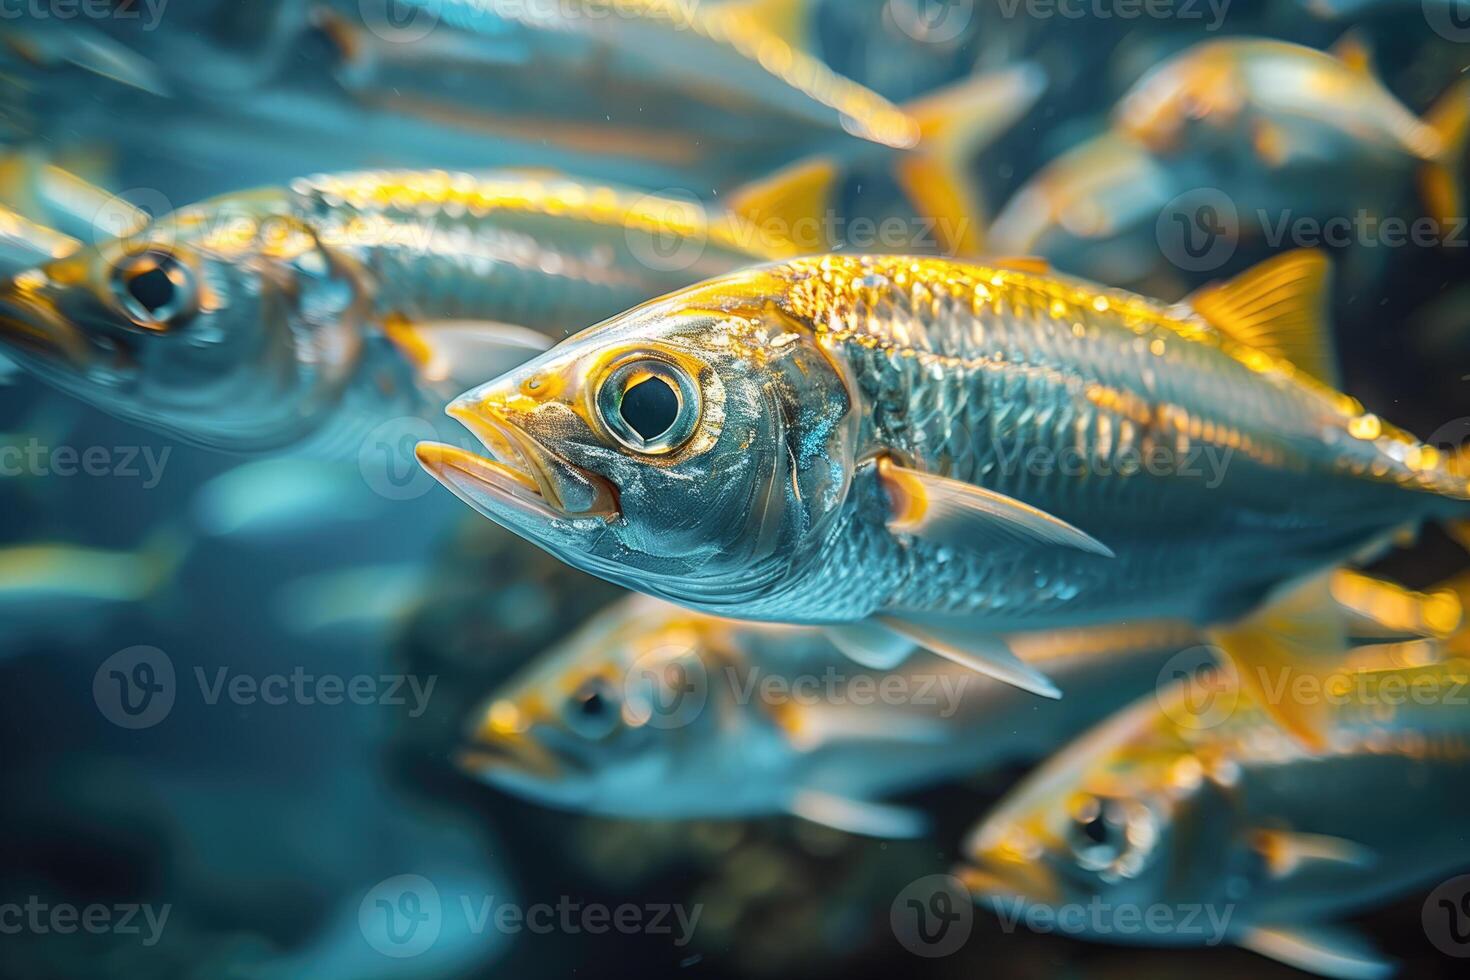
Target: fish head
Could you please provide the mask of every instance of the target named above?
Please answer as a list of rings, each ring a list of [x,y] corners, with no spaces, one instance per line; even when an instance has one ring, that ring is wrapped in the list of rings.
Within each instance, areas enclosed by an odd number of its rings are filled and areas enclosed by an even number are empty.
[[[311,230],[289,215],[284,195],[239,196],[170,213],[123,237],[107,239],[0,283],[0,345],[32,372],[70,394],[119,417],[213,448],[247,451],[272,449],[293,442],[318,422],[359,353],[364,301],[360,275],[316,240]]]
[[[1228,787],[1161,713],[1152,696],[1111,719],[1051,759],[1016,788],[971,832],[963,847],[968,862],[960,875],[977,899],[1001,908],[1011,905],[1049,907],[1098,904],[1107,909],[1141,909],[1160,904],[1200,902],[1217,895],[1226,883],[1234,809]]]
[[[1151,70],[1140,79],[1119,102],[1114,114],[1115,128],[1158,154],[1169,155],[1195,145],[1199,135],[1210,132],[1231,133],[1245,107],[1246,95],[1239,62],[1239,48],[1214,42],[1195,46]]]
[[[459,763],[465,772],[494,786],[547,805],[624,816],[681,816],[708,811],[710,801],[727,798],[730,754],[749,755],[751,727],[732,723],[739,708],[729,684],[719,683],[723,669],[739,656],[731,624],[636,594],[610,608],[501,688],[473,715]]]
[[[577,567],[621,585],[695,607],[712,609],[762,593],[810,556],[835,522],[850,488],[855,430],[848,384],[809,329],[804,329],[779,309],[780,283],[767,271],[755,270],[657,300],[584,331],[526,364],[454,401],[447,410],[477,436],[494,458],[434,444],[419,445],[423,465],[473,508]]]

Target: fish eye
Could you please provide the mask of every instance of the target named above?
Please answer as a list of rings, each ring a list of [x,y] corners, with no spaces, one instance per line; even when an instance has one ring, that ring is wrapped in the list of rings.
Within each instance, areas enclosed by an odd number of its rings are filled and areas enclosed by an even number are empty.
[[[621,709],[611,685],[602,677],[593,677],[582,683],[566,703],[564,711],[567,724],[579,734],[589,738],[599,738],[610,734],[617,726],[621,717]]]
[[[1089,870],[1100,870],[1111,867],[1127,852],[1130,844],[1128,815],[1124,806],[1117,801],[1091,796],[1084,796],[1075,801],[1071,809],[1071,821],[1068,832],[1070,848],[1081,866]]]
[[[193,271],[173,254],[163,249],[154,248],[125,256],[114,264],[111,271],[111,286],[114,296],[134,323],[147,330],[163,332],[186,323],[197,311],[197,290]]]
[[[699,393],[694,380],[679,366],[661,359],[640,357],[615,366],[597,391],[597,409],[602,422],[620,443],[637,452],[654,455],[672,452],[688,441],[695,431],[700,414]]]

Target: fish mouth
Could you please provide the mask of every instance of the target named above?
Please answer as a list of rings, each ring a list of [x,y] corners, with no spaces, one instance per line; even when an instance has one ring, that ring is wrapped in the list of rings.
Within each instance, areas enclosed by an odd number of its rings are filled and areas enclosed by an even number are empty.
[[[22,283],[23,276],[0,285],[0,344],[25,358],[74,371],[83,371],[92,361],[92,346],[82,332],[48,302]]]
[[[457,400],[445,412],[465,426],[492,455],[486,456],[441,443],[425,442],[415,447],[418,460],[427,471],[468,503],[485,513],[509,511],[544,520],[594,519],[608,522],[620,516],[617,491],[607,479],[571,463],[481,403],[472,405]]]
[[[1022,864],[1009,860],[994,860],[982,855],[954,871],[955,875],[969,891],[974,902],[993,905],[997,903],[1021,901],[1045,905],[1061,903],[1062,899],[1059,889],[1042,864]]]

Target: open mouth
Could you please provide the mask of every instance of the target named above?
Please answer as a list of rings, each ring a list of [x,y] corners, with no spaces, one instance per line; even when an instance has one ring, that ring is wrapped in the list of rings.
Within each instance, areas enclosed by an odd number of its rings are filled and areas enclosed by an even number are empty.
[[[416,454],[421,464],[446,486],[477,509],[511,510],[533,517],[552,520],[587,519],[611,520],[620,515],[616,491],[608,481],[565,460],[513,425],[508,424],[483,407],[453,403],[446,412],[469,429],[491,454],[490,458],[452,446],[428,442],[417,445]]]

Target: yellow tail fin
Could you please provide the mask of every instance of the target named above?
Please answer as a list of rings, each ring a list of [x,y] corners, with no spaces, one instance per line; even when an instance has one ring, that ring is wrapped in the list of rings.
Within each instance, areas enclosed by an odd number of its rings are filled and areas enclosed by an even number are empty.
[[[917,214],[937,221],[936,233],[946,254],[973,256],[981,253],[987,219],[983,201],[968,172],[977,152],[1026,113],[1045,89],[1046,75],[1037,65],[1026,63],[996,73],[976,76],[904,105],[904,110],[918,123],[921,135],[918,148],[902,156],[896,168],[896,177]]]
[[[1421,190],[1428,213],[1447,229],[1464,214],[1464,196],[1459,175],[1463,166],[1467,136],[1470,132],[1470,78],[1454,85],[1427,114],[1425,121],[1439,138],[1440,150],[1434,159],[1426,163],[1421,173]]]

